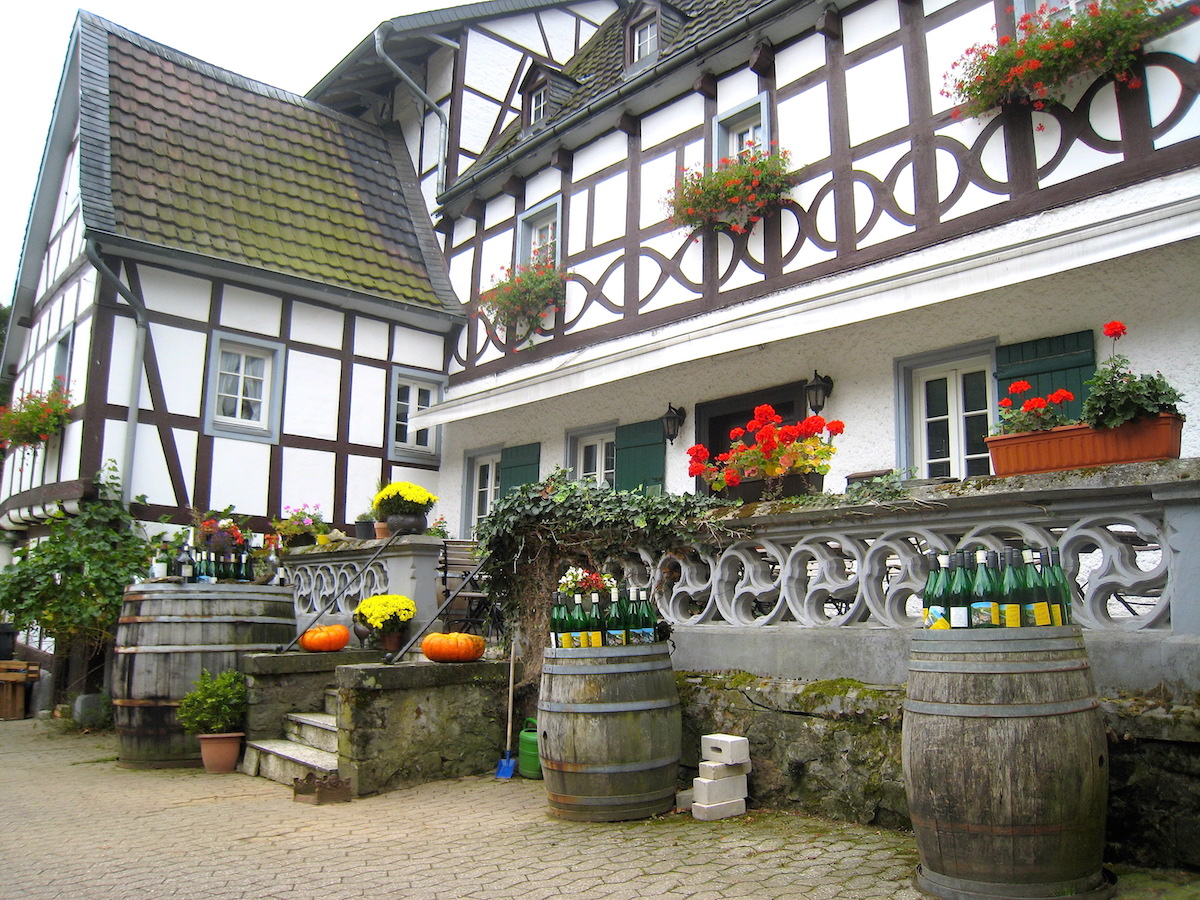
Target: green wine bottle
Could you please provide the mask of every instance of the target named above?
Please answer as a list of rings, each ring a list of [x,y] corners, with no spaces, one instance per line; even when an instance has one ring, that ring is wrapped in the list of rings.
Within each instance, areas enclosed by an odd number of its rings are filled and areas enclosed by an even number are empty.
[[[609,646],[619,646],[624,645],[626,636],[625,625],[621,616],[621,607],[618,588],[614,585],[610,592],[610,597],[604,619],[604,630],[605,644]]]
[[[1026,547],[1022,552],[1022,576],[1027,597],[1023,603],[1022,614],[1023,624],[1031,626],[1048,626],[1053,624],[1047,591],[1034,563],[1032,550]]]
[[[948,629],[949,625],[946,603],[946,570],[941,567],[937,552],[930,551],[926,554],[928,569],[927,578],[922,598],[923,606],[923,627],[933,629]]]
[[[1021,613],[1024,591],[1018,559],[1018,550],[1008,547],[1005,551],[1005,564],[1001,578],[1001,604],[1002,620],[1005,627],[1020,627],[1022,623]]]
[[[970,579],[965,561],[965,552],[957,551],[951,556],[950,565],[950,585],[947,603],[951,628],[969,628]]]
[[[985,564],[976,566],[971,585],[970,604],[970,628],[989,628],[1000,627],[1000,613],[999,604],[996,599],[997,591],[995,580],[995,551],[985,553]]]

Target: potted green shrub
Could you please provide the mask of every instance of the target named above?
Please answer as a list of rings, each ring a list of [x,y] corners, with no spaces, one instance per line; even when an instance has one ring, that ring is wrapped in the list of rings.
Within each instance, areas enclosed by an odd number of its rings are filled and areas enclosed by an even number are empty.
[[[182,697],[177,713],[178,721],[186,733],[197,735],[200,742],[201,756],[206,772],[214,775],[235,772],[244,734],[242,730],[247,708],[247,692],[243,675],[235,670],[225,670],[215,677],[205,668],[195,683],[196,687]]]

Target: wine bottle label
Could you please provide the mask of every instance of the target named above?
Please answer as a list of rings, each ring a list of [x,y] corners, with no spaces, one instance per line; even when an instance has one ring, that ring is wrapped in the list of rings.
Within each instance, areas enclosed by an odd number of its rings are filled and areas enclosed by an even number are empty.
[[[1002,606],[1003,622],[1004,627],[1018,627],[1022,626],[1021,607],[1019,604],[1005,604]]]
[[[935,605],[928,608],[924,627],[932,629],[948,629],[950,626],[947,616],[947,611],[945,607],[939,605]]]
[[[1001,626],[999,603],[981,601],[970,603],[970,627],[997,627]]]
[[[151,577],[157,579],[166,577],[167,573],[167,564],[157,562],[152,565],[151,573]]]
[[[1048,626],[1052,624],[1049,606],[1048,602],[1043,601],[1028,605],[1023,609],[1023,613],[1027,611],[1031,620],[1030,624],[1037,626]]]
[[[603,633],[597,630],[588,632],[588,646],[593,647],[599,647],[603,646]]]
[[[955,606],[949,609],[950,628],[969,628],[968,609],[964,606]]]
[[[645,627],[638,630],[640,637],[639,644],[650,644],[654,643],[656,639],[654,627]]]
[[[1058,626],[1063,625],[1062,613],[1061,608],[1056,602],[1050,608],[1051,617],[1053,625]]]
[[[588,646],[587,639],[587,632],[570,632],[572,643],[573,648],[585,648]]]
[[[626,633],[624,629],[617,629],[615,630],[609,630],[605,632],[605,641],[608,646],[621,646],[626,644]]]
[[[573,632],[561,632],[557,634],[558,640],[558,645],[560,648],[569,649],[576,647],[575,638]]]
[[[182,565],[181,568],[181,576],[186,579],[192,578],[194,573],[194,568],[190,565]]]

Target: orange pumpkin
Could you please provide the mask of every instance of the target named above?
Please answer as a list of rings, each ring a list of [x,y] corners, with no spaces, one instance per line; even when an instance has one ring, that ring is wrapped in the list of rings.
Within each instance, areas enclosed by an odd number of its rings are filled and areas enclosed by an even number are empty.
[[[477,635],[454,632],[445,634],[441,633],[433,633],[426,636],[421,643],[421,651],[429,660],[437,662],[467,662],[480,659],[483,655],[486,643],[483,637]]]
[[[302,634],[299,640],[299,645],[303,650],[313,652],[323,652],[338,651],[344,648],[349,641],[350,633],[346,626],[339,624],[318,626],[309,629]]]

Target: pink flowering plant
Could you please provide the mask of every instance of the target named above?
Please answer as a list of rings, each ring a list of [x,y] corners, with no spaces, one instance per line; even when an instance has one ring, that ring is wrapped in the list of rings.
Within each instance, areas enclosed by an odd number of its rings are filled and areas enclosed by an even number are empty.
[[[311,505],[305,504],[299,507],[285,506],[283,509],[284,517],[272,519],[272,525],[276,533],[281,536],[288,537],[304,534],[327,534],[330,530],[330,525],[324,521],[319,503]]]
[[[0,406],[0,445],[4,448],[11,446],[34,446],[46,443],[52,437],[61,432],[69,421],[73,402],[69,391],[61,378],[56,378],[52,387],[47,391],[26,391],[10,406]]]
[[[769,210],[777,208],[790,198],[792,186],[789,151],[774,149],[769,152],[751,144],[745,151],[733,158],[722,158],[716,168],[702,167],[685,168],[681,178],[666,200],[673,224],[680,227],[726,229],[736,233],[745,233]]]
[[[1094,0],[1078,12],[1044,3],[1035,12],[1022,14],[1016,22],[1016,36],[1001,35],[994,41],[974,44],[950,67],[942,93],[959,104],[953,116],[981,116],[1008,102],[1024,103],[1038,110],[1063,99],[1073,79],[1086,74],[1095,77],[1110,77],[1130,90],[1143,86],[1134,71],[1144,43],[1166,32],[1175,20],[1161,13],[1172,8],[1161,0]]]
[[[515,338],[519,340],[529,336],[557,311],[565,297],[566,272],[549,262],[536,262],[505,269],[503,275],[488,289],[480,294],[479,307],[494,325],[503,327]]]

